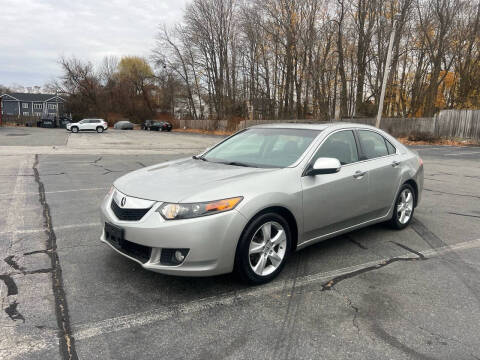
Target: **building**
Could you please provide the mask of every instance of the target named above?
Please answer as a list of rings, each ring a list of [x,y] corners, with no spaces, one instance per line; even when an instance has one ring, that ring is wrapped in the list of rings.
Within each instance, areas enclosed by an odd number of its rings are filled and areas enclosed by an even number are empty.
[[[23,93],[7,93],[0,96],[2,104],[1,105],[2,115],[13,116],[32,116],[42,118],[51,118],[58,117],[64,113],[65,101],[63,98],[57,95],[49,94]]]

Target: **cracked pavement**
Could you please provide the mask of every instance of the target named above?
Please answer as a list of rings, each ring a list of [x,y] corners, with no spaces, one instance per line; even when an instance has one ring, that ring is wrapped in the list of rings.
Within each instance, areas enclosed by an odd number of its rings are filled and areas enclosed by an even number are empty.
[[[192,145],[206,147],[219,139],[197,136],[193,145],[191,136],[180,134],[154,134],[163,145],[151,149],[152,138],[147,138],[143,148],[137,143],[134,151],[124,136],[144,136],[110,132],[106,139],[95,133],[75,140],[80,149],[53,153],[43,151],[50,135],[52,144],[61,143],[57,129],[41,129],[42,142],[28,146],[28,136],[15,137],[15,145],[2,146],[2,134],[11,130],[0,127],[0,175],[0,203],[5,215],[0,218],[0,359],[132,359],[160,358],[165,359],[281,359],[308,358],[343,359],[480,359],[480,209],[479,204],[480,148],[416,147],[425,162],[425,191],[411,227],[399,232],[380,224],[325,241],[294,254],[278,279],[264,286],[247,288],[230,275],[207,278],[178,278],[148,272],[99,242],[101,227],[98,216],[98,205],[113,180],[125,172],[193,153]],[[85,153],[79,144],[83,140],[91,146]],[[97,155],[94,151],[97,135],[101,140]],[[107,151],[103,147],[108,141],[116,146]]]

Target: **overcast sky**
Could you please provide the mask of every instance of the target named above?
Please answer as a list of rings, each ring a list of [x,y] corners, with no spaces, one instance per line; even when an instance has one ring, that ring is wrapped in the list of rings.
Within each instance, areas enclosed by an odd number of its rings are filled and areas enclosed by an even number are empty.
[[[155,43],[154,39],[159,25],[165,23],[169,25],[181,20],[187,0],[7,0],[0,0],[0,84],[8,86],[15,83],[25,86],[43,85],[58,75],[60,70],[57,61],[60,56],[74,56],[97,63],[106,55],[132,55],[149,56]]]

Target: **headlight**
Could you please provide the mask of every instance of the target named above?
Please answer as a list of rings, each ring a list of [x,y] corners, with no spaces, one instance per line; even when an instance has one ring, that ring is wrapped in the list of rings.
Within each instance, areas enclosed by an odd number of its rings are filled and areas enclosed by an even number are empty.
[[[209,215],[232,210],[242,201],[243,197],[227,198],[210,202],[194,203],[185,204],[165,203],[161,205],[157,211],[161,214],[163,218],[167,220],[186,219]]]

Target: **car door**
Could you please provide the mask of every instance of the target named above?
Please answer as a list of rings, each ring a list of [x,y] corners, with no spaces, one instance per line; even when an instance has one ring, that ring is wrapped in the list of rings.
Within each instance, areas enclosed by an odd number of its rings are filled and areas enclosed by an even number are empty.
[[[96,130],[96,128],[98,124],[98,120],[89,120],[88,129],[91,130]]]
[[[342,166],[339,172],[331,174],[324,174],[313,176],[302,176],[304,227],[304,241],[311,241],[352,226],[365,221],[368,208],[369,173],[365,171],[364,166],[360,161],[357,142],[353,130],[340,130],[329,135],[323,142],[311,160],[309,166],[313,164],[318,157],[338,158]]]
[[[369,193],[371,218],[377,218],[386,215],[391,207],[396,196],[396,192],[399,186],[400,176],[400,158],[394,146],[379,133],[373,130],[357,130],[357,135],[361,150],[361,157],[364,163],[365,170],[370,174]]]
[[[82,120],[77,123],[78,127],[78,128],[80,131],[85,130],[86,122],[88,120],[83,119],[85,120]]]

